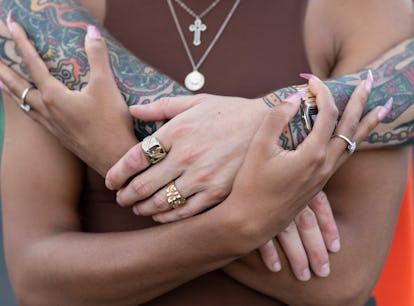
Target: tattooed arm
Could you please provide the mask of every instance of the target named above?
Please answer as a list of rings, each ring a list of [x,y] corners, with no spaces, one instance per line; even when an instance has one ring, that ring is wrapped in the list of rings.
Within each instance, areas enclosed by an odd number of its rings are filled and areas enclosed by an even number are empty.
[[[373,63],[359,72],[329,79],[325,81],[326,84],[335,98],[336,103],[341,114],[357,84],[367,78],[369,68],[373,72],[374,82],[364,114],[378,105],[384,105],[392,96],[393,100],[392,111],[387,117],[369,136],[360,146],[360,148],[369,149],[385,146],[404,144],[413,142],[414,138],[414,122],[413,117],[414,109],[413,105],[414,97],[414,39],[410,39],[401,43],[388,52],[383,55]],[[292,147],[296,147],[307,136],[299,114],[290,123],[288,137],[281,136],[281,141]],[[288,87],[274,92],[263,98],[263,101],[271,108],[276,101],[281,101],[287,96],[297,91],[296,87]]]
[[[83,36],[87,24],[97,24],[86,11],[79,9],[77,1],[73,0],[69,1],[62,1],[47,2],[33,1],[29,2],[11,1],[3,1],[0,8],[0,17],[4,21],[8,12],[12,12],[14,18],[20,23],[25,25],[26,30],[33,41],[42,57],[48,64],[53,74],[71,89],[82,89],[88,81],[89,69],[83,49]],[[397,107],[393,109],[392,116],[368,138],[364,148],[369,148],[373,145],[392,145],[404,143],[411,140],[409,113],[401,116],[404,111],[410,106],[410,95],[412,91],[409,74],[412,64],[412,44],[407,42],[394,49],[394,54],[389,54],[381,57],[376,64],[368,68],[374,68],[375,86],[368,105],[367,110],[377,105],[384,105],[390,95],[394,96]],[[123,48],[108,33],[104,32],[111,55],[111,59],[118,86],[129,105],[136,104],[147,104],[161,97],[190,94],[178,84],[133,56]],[[347,102],[352,91],[358,81],[366,77],[366,68],[359,73],[336,79],[327,82],[341,111]],[[99,161],[91,158],[87,161],[95,163],[94,168],[103,174],[126,149],[134,143],[131,137],[125,146],[120,146],[119,152],[101,152]],[[10,66],[20,71],[24,71],[7,34],[3,33],[1,37],[3,47],[0,51],[2,56]],[[303,140],[304,136],[303,126],[298,115],[292,122],[286,138],[281,142],[288,147],[288,139],[294,147]],[[157,126],[153,123],[136,120],[136,132],[140,138],[145,135],[155,131]],[[274,96],[280,99],[290,93],[295,89],[289,88],[274,91]],[[404,61],[404,68],[398,67],[397,64]],[[264,101],[268,103],[271,99],[265,97]],[[398,92],[393,92],[391,88],[397,88]],[[402,86],[397,87],[400,81]]]

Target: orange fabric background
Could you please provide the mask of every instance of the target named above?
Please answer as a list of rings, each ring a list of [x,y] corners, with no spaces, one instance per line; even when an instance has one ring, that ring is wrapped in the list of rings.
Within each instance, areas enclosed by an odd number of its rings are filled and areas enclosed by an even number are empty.
[[[377,306],[414,306],[414,217],[413,194],[412,165],[410,163],[406,189],[396,229],[389,254],[379,280],[373,292],[373,296],[376,298]]]

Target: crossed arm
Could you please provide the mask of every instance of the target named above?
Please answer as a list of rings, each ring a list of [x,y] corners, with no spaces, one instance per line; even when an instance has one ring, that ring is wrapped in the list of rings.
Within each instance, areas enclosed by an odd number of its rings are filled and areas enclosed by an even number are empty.
[[[170,94],[175,90],[171,89],[175,87],[171,84],[175,84],[173,82],[169,81],[164,84],[170,84],[164,88],[169,88],[167,89],[165,94]],[[126,97],[131,101],[132,94],[130,95],[126,94]],[[142,129],[146,130],[149,130],[148,126],[146,126]],[[152,76],[157,75],[158,78],[159,76],[158,74],[154,72],[154,75],[150,75]],[[83,86],[82,83],[77,83],[78,85],[79,86]],[[83,74],[80,76],[85,77],[86,74]],[[119,80],[119,75],[118,78],[118,85],[120,81]],[[70,83],[70,82],[67,84],[75,84],[76,82],[74,83]],[[78,72],[77,68],[76,70],[75,68],[75,72]],[[21,127],[25,127],[24,123]],[[283,96],[283,93],[281,93],[280,96]],[[140,63],[140,65],[145,65],[144,64]],[[58,223],[56,223],[56,226],[58,226]],[[114,288],[114,290],[116,289],[120,289],[118,288]],[[30,128],[30,126],[26,127],[29,128]],[[122,76],[120,79],[122,80]],[[160,93],[159,91],[157,94]],[[163,79],[162,76],[161,79]],[[142,67],[144,66],[140,66]],[[150,92],[149,90],[148,92]],[[163,92],[162,94],[164,94]],[[67,83],[67,80],[66,81]],[[120,243],[121,245],[121,242]]]

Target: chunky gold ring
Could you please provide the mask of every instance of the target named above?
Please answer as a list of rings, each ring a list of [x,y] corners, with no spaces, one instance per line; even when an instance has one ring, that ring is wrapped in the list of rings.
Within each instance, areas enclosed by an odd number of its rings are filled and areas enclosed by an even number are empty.
[[[34,88],[34,86],[30,86],[26,88],[25,88],[21,95],[20,102],[20,108],[26,112],[29,112],[31,110],[31,106],[25,102],[26,98],[30,90]]]
[[[172,209],[175,209],[185,204],[186,203],[186,199],[180,194],[175,185],[174,181],[173,181],[169,183],[166,188],[167,202]]]
[[[146,136],[141,143],[141,147],[147,159],[151,164],[155,164],[157,163],[166,157],[167,153],[158,140],[155,136]]]
[[[339,134],[334,134],[334,137],[338,137],[342,139],[348,144],[346,148],[346,150],[349,154],[353,154],[355,151],[357,147],[356,143],[350,140],[350,139],[343,135]]]

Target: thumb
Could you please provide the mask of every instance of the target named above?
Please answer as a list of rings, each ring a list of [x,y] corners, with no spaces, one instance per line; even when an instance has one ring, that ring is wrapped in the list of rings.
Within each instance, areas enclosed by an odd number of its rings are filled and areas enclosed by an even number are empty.
[[[87,33],[85,37],[85,50],[88,58],[90,69],[90,75],[89,84],[92,85],[98,82],[102,84],[102,82],[114,82],[113,74],[105,41],[97,27],[93,25],[87,25]]]
[[[275,143],[278,143],[278,140],[284,129],[292,118],[297,114],[301,99],[302,99],[304,94],[301,90],[285,98],[284,102],[278,103],[268,112],[249,147],[255,150],[260,150],[262,155],[264,149],[267,154],[273,155],[275,148]]]

